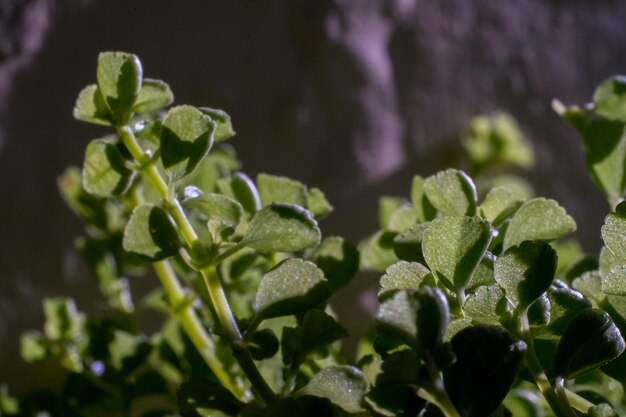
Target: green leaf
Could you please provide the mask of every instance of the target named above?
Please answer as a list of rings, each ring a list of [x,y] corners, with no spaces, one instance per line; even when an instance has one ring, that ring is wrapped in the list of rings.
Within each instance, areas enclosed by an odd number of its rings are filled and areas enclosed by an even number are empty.
[[[527,347],[524,342],[518,340],[511,334],[498,326],[478,325],[460,330],[451,340],[452,347],[457,359],[453,364],[443,370],[445,388],[452,402],[460,415],[471,417],[482,417],[490,415],[502,402],[509,390],[516,376],[523,359]]]
[[[86,148],[83,168],[82,173],[82,185],[87,192],[98,197],[106,197],[119,196],[127,191],[135,175],[133,171],[126,167],[126,160],[118,145],[111,140],[105,139],[95,139],[90,142]]]
[[[266,206],[274,202],[291,203],[302,207],[306,207],[307,199],[307,194],[305,186],[298,181],[285,177],[276,176],[265,174],[259,174],[257,177],[257,186],[261,200],[262,206]]]
[[[592,407],[588,411],[589,417],[619,417],[616,411],[612,408],[610,404],[606,403],[602,403]]]
[[[580,276],[573,280],[572,285],[573,288],[578,291],[586,297],[596,302],[596,304],[600,303],[605,297],[601,290],[601,274],[597,271],[589,271]]]
[[[120,52],[101,52],[98,57],[97,76],[98,85],[104,100],[115,117],[116,124],[123,124],[127,121],[134,103],[140,91],[143,75],[142,67],[138,57],[131,54]]]
[[[438,287],[421,287],[416,293],[419,304],[417,310],[417,331],[418,347],[422,350],[428,351],[433,355],[441,344],[446,333],[450,318],[448,303],[444,293]]]
[[[294,328],[288,327],[284,327],[281,342],[283,361],[286,365],[292,364],[296,366],[305,361],[307,355],[349,335],[347,332],[335,319],[319,309],[312,309],[305,314],[301,324]]]
[[[256,213],[250,222],[247,234],[242,241],[243,244],[262,252],[278,251],[283,252],[294,252],[304,250],[318,244],[321,238],[321,233],[310,212],[296,205],[284,203],[272,203]]]
[[[548,243],[536,241],[534,242],[526,241],[519,246],[515,246],[509,249],[496,260],[494,267],[494,278],[504,290],[507,298],[520,312],[524,310],[548,290],[553,281],[557,263],[556,253]]]
[[[314,248],[307,254],[307,258],[316,264],[323,272],[329,283],[330,288],[333,292],[343,287],[348,284],[358,271],[359,265],[359,253],[354,245],[340,237],[333,237],[324,238],[319,245]]]
[[[480,286],[474,293],[469,295],[463,307],[465,314],[481,324],[487,324],[500,325],[500,317],[498,313],[506,309],[506,300],[504,296],[504,292],[496,285]]]
[[[261,360],[273,357],[278,351],[279,347],[279,343],[278,339],[270,327],[264,329],[258,330],[252,334],[248,347],[252,356],[256,360]]]
[[[345,366],[332,366],[326,368],[314,375],[305,387],[298,391],[298,395],[310,395],[329,399],[333,404],[337,405],[347,412],[352,413],[357,413],[365,411],[362,404],[365,395],[369,389],[369,384],[361,371],[355,367],[343,365]]]
[[[417,223],[417,216],[415,212],[412,207],[408,204],[397,207],[391,215],[386,229],[390,231],[401,232],[408,228]]]
[[[44,335],[38,331],[31,330],[22,334],[20,340],[20,352],[21,356],[26,362],[33,363],[45,359],[49,353]]]
[[[275,268],[263,276],[257,291],[254,303],[254,310],[264,318],[268,318],[291,315],[307,310],[318,305],[326,300],[330,294],[328,283],[320,269],[311,262],[295,258],[290,258],[280,264]]]
[[[424,233],[422,247],[427,264],[431,271],[451,290],[464,290],[469,280],[479,264],[488,247],[491,240],[491,228],[488,222],[479,217],[444,217],[433,220]]]
[[[165,211],[161,208],[152,204],[147,203],[136,207],[133,211],[124,232],[123,241],[123,247],[126,251],[137,255],[148,260],[153,261],[161,260],[176,254],[181,244],[176,228]]]
[[[333,206],[329,203],[324,194],[320,189],[314,187],[309,190],[307,194],[307,199],[306,206],[314,215],[315,219],[319,220],[325,217],[333,211]]]
[[[180,179],[192,172],[207,154],[213,143],[213,136],[216,125],[211,119],[193,106],[184,105],[171,108],[163,120],[161,131],[161,160],[165,169],[174,180]]]
[[[138,96],[132,109],[133,112],[147,112],[161,109],[170,105],[174,99],[173,94],[168,85],[164,82],[160,80],[150,79],[147,78],[143,80]]]
[[[601,229],[602,237],[607,248],[621,261],[626,262],[626,239],[623,238],[626,233],[626,203],[623,203],[618,205],[614,212],[607,215],[604,224]]]
[[[429,226],[431,222],[427,222],[423,223],[417,223],[406,229],[394,237],[393,242],[393,250],[397,257],[402,260],[423,263],[425,263],[422,248],[423,233]]]
[[[561,288],[556,288],[552,287],[547,293],[550,303],[550,322],[547,328],[552,335],[561,337],[576,314],[583,309],[591,307],[591,303],[579,292],[567,287]]]
[[[220,192],[221,193],[233,198],[239,202],[247,213],[254,214],[262,208],[260,197],[257,188],[249,177],[243,173],[239,172],[228,178],[222,178],[217,180],[217,186]]]
[[[103,97],[101,92],[95,83],[84,88],[79,94],[73,112],[73,116],[78,120],[101,125],[109,126],[113,124],[112,116]]]
[[[202,112],[210,117],[217,125],[214,136],[214,143],[217,144],[226,140],[234,136],[236,132],[233,129],[230,116],[222,110],[205,107],[199,107],[198,109]]]
[[[243,208],[239,202],[221,194],[213,193],[206,193],[193,198],[184,200],[183,205],[188,208],[195,210],[203,214],[210,220],[216,221],[225,225],[234,227],[239,223],[243,215]]]
[[[496,187],[489,191],[479,208],[480,214],[494,225],[494,227],[498,227],[503,221],[514,213],[522,205],[523,201],[513,190],[507,187]]]
[[[402,198],[387,196],[381,196],[378,201],[379,225],[380,229],[387,229],[393,213],[400,207],[407,204],[406,200]]]
[[[601,280],[601,288],[603,293],[608,294],[622,296],[626,296],[626,265],[619,265],[612,268],[608,274],[602,275]]]
[[[535,198],[526,202],[520,207],[512,218],[505,235],[504,242],[504,249],[518,245],[524,241],[529,240],[536,240],[551,241],[568,235],[576,230],[576,225],[574,221],[556,201],[543,198]]]
[[[413,262],[400,261],[388,267],[385,273],[380,280],[380,287],[378,293],[378,297],[382,300],[397,290],[404,289],[418,289],[427,277],[431,275],[431,271],[419,263]]]
[[[624,351],[625,345],[622,336],[610,317],[605,311],[588,308],[582,310],[573,318],[559,343],[555,359],[555,374],[567,380],[606,364],[617,357]]]
[[[375,318],[377,326],[383,335],[390,334],[400,337],[410,345],[415,347],[417,340],[417,322],[416,317],[418,309],[418,301],[414,295],[414,291],[406,290],[401,290],[396,292],[390,297],[381,302]]]
[[[43,305],[44,313],[46,320],[44,326],[44,332],[47,339],[51,341],[71,340],[75,336],[83,330],[84,316],[77,311],[76,305],[74,300],[69,298],[52,298],[44,300]]]
[[[626,76],[618,75],[605,80],[595,91],[593,97],[595,113],[599,114],[608,119],[615,121],[626,122]]]
[[[470,177],[462,171],[454,169],[448,169],[426,179],[423,186],[425,194],[432,205],[441,213],[448,216],[473,216],[476,211],[476,201],[477,199],[476,188]]]
[[[373,235],[359,243],[358,247],[360,254],[361,268],[382,272],[390,265],[399,260],[394,251],[393,243],[396,233],[380,230]]]
[[[436,214],[436,210],[429,201],[424,192],[424,179],[420,176],[414,176],[413,178],[411,190],[411,203],[419,222],[429,221],[435,218]]]

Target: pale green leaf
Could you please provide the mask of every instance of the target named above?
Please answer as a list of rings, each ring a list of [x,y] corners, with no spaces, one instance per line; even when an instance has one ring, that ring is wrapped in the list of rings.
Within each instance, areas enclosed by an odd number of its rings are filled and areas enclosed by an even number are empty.
[[[133,112],[145,112],[157,110],[164,108],[171,104],[174,99],[173,94],[168,85],[164,81],[145,78],[143,81],[137,98],[133,107]]]
[[[305,186],[298,181],[285,177],[271,175],[262,173],[257,176],[257,185],[262,205],[266,206],[274,202],[288,203],[295,204],[302,207],[306,207],[307,201],[307,192]]]
[[[626,77],[622,75],[616,75],[604,81],[595,91],[593,97],[595,113],[599,114],[608,119],[622,122],[626,122]]]
[[[622,296],[626,296],[626,265],[619,265],[612,268],[608,274],[602,275],[601,280],[601,288],[603,293],[608,294]]]
[[[205,215],[208,220],[216,221],[225,225],[235,227],[240,221],[243,214],[243,209],[240,203],[233,199],[224,195],[215,193],[206,193],[193,198],[184,200],[183,204],[184,206],[197,211]]]
[[[403,289],[418,289],[426,278],[432,273],[424,266],[416,262],[400,261],[388,267],[385,273],[380,280],[380,288],[378,292],[379,300],[398,290]]]
[[[502,223],[507,218],[513,214],[523,203],[523,199],[516,194],[512,189],[505,187],[496,187],[489,191],[479,209],[481,215],[489,221],[496,227]]]
[[[396,234],[393,232],[378,231],[373,235],[360,242],[358,246],[360,257],[361,268],[379,272],[383,272],[390,265],[398,261],[398,258],[395,253],[393,243]]]
[[[626,263],[626,202],[617,206],[616,211],[607,215],[605,219],[605,222],[601,229],[601,233],[605,244],[615,257]]]
[[[73,111],[73,115],[76,119],[87,122],[102,125],[108,126],[113,124],[112,116],[97,85],[95,83],[84,88],[79,94]]]
[[[95,139],[90,142],[86,148],[83,168],[82,173],[82,185],[87,192],[98,197],[109,197],[121,195],[128,189],[135,175],[135,172],[126,167],[126,161],[118,145],[111,140],[105,139]]]
[[[230,116],[224,111],[219,109],[215,109],[206,107],[200,107],[199,110],[210,117],[217,125],[214,136],[214,143],[217,144],[226,140],[234,136],[235,132],[233,129]]]
[[[138,57],[134,55],[122,52],[101,52],[98,58],[97,75],[98,85],[104,99],[112,113],[115,115],[116,123],[121,124],[126,123],[131,109],[140,91],[143,75],[142,67]]]
[[[426,179],[423,186],[424,192],[431,204],[441,213],[448,216],[473,216],[476,211],[476,201],[477,199],[476,188],[470,177],[462,171],[454,169],[448,169],[431,176]]]
[[[320,189],[314,187],[309,190],[307,196],[306,207],[314,214],[315,219],[319,220],[325,217],[333,211],[333,207],[328,201],[324,193]]]
[[[413,178],[411,190],[411,203],[417,217],[418,221],[423,222],[431,220],[436,216],[436,209],[432,205],[424,193],[424,179],[420,176],[414,176]]]
[[[176,254],[181,244],[176,228],[165,211],[161,208],[152,204],[146,203],[135,208],[124,231],[123,242],[123,246],[126,251],[137,255],[149,260],[154,261],[161,260]]]
[[[467,316],[482,324],[487,324],[500,325],[500,319],[498,312],[506,309],[506,301],[504,297],[504,292],[496,285],[480,286],[475,292],[469,295],[463,306],[463,310]]]

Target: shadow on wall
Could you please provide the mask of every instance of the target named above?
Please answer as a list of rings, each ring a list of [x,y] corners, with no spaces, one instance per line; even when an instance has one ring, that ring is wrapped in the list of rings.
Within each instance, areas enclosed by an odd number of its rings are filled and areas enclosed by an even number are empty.
[[[457,161],[458,133],[474,115],[500,109],[513,114],[535,144],[539,161],[533,178],[540,194],[557,198],[579,222],[579,235],[593,251],[601,244],[595,233],[608,208],[583,171],[581,149],[572,131],[549,108],[553,96],[567,103],[583,103],[599,81],[626,68],[626,33],[622,29],[626,13],[626,3],[617,1],[577,2],[546,0],[521,0],[514,3],[454,0],[421,3],[416,0],[310,0],[243,2],[218,1],[185,3],[163,0],[93,0],[88,3],[0,0],[0,127],[5,140],[0,151],[0,205],[4,221],[0,238],[0,371],[0,381],[10,381],[16,393],[31,386],[32,369],[18,362],[17,336],[23,329],[41,326],[40,298],[72,293],[82,309],[94,305],[95,290],[71,247],[73,240],[82,230],[56,193],[55,177],[69,164],[80,164],[85,143],[103,132],[73,120],[70,113],[79,89],[93,81],[97,54],[102,50],[124,50],[140,55],[147,76],[167,80],[178,95],[176,102],[222,108],[231,114],[238,134],[234,141],[247,172],[253,175],[263,171],[293,177],[324,190],[337,210],[322,226],[327,234],[341,234],[357,241],[375,228],[378,194],[407,195],[412,174],[427,174]],[[336,310],[348,320],[354,316],[352,334],[361,332],[358,317],[366,312],[343,311],[339,302]],[[364,278],[354,291],[373,285],[374,279]],[[48,21],[53,20],[42,44]],[[30,66],[19,64],[33,58]]]

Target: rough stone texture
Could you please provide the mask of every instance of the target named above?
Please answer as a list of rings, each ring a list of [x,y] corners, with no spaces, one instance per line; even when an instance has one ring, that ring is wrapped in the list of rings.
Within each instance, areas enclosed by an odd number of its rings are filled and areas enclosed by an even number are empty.
[[[168,0],[92,0],[91,4],[63,2],[38,53],[34,55],[46,30],[51,8],[46,0],[0,0],[0,127],[5,139],[0,151],[0,209],[3,221],[0,237],[0,381],[10,381],[15,393],[33,385],[33,370],[17,361],[17,336],[22,329],[41,326],[40,299],[45,296],[76,294],[80,308],[93,308],[95,289],[71,250],[73,238],[81,233],[81,227],[56,194],[55,178],[68,164],[80,164],[85,143],[104,131],[72,120],[71,109],[79,89],[94,80],[97,52],[116,49],[137,53],[142,58],[146,75],[169,82],[179,102],[223,108],[232,115],[238,135],[234,142],[249,174],[262,171],[291,176],[324,189],[338,210],[323,224],[326,234],[340,233],[357,241],[376,227],[376,199],[379,194],[407,195],[412,174],[428,174],[445,165],[459,163],[459,133],[472,116],[499,109],[513,113],[536,146],[539,164],[532,175],[540,194],[559,199],[576,219],[588,249],[595,250],[600,244],[598,229],[608,208],[583,171],[580,146],[573,132],[550,109],[551,98],[558,97],[566,103],[581,103],[590,98],[594,86],[609,75],[626,70],[626,3],[615,0],[520,0],[513,2],[486,0],[291,0],[184,2]],[[338,311],[358,323],[355,313],[353,300],[338,303]],[[362,279],[371,287],[377,278],[366,277]],[[40,372],[35,382],[46,382]]]

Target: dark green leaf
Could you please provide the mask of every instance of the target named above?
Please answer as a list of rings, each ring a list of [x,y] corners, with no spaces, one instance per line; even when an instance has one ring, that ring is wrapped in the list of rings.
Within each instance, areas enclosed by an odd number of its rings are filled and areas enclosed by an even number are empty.
[[[424,179],[420,176],[414,176],[413,178],[411,190],[411,203],[419,222],[429,221],[435,218],[437,210],[434,208],[424,193]]]
[[[279,343],[278,339],[274,333],[270,328],[266,328],[254,332],[251,338],[248,346],[252,357],[256,360],[261,360],[273,357],[278,351],[279,347]]]
[[[363,404],[363,399],[369,388],[369,384],[361,371],[355,367],[351,366],[332,366],[326,368],[314,375],[307,385],[297,392],[298,395],[310,395],[328,399],[334,404],[340,407],[345,411],[351,413],[356,413],[364,411]]]
[[[383,299],[397,290],[402,289],[418,289],[426,277],[431,274],[430,270],[418,263],[414,262],[399,261],[387,268],[385,273],[380,280],[380,287],[378,293],[379,299]]]
[[[432,354],[438,349],[441,344],[446,333],[450,318],[448,303],[444,294],[438,287],[423,287],[418,290],[416,294],[418,302],[417,315],[417,333],[418,345],[420,349],[428,351]]]
[[[197,408],[222,411],[228,415],[237,415],[242,408],[243,404],[235,398],[231,392],[217,383],[207,380],[192,380],[182,384],[178,392],[178,405],[180,412],[183,417],[199,417],[201,414],[197,412]]]
[[[606,80],[595,90],[593,98],[595,112],[610,120],[626,122],[626,77],[621,75],[617,75]]]
[[[217,144],[226,140],[234,136],[236,132],[233,129],[230,116],[222,110],[218,109],[214,109],[206,107],[200,107],[199,110],[210,117],[217,125],[214,135],[214,143]]]
[[[359,253],[354,245],[340,237],[333,236],[324,239],[319,245],[314,248],[307,254],[307,258],[312,261],[323,271],[325,276],[328,280],[331,291],[335,291],[347,285],[354,276],[358,270],[359,264]]]
[[[121,195],[128,189],[134,177],[135,173],[125,166],[126,160],[117,144],[110,140],[106,139],[95,139],[90,142],[86,148],[83,168],[82,173],[82,183],[85,190],[91,194],[100,197],[109,197]]]
[[[173,94],[168,85],[164,82],[160,80],[150,79],[147,78],[143,80],[139,93],[132,110],[134,112],[147,112],[161,109],[166,107],[172,103],[174,99]]]
[[[494,268],[494,276],[499,285],[504,289],[507,299],[520,311],[524,310],[542,295],[549,288],[553,281],[557,263],[556,253],[548,243],[537,241],[533,242],[524,242],[519,246],[512,247],[497,259]]]
[[[134,209],[127,225],[124,231],[123,242],[123,246],[126,251],[137,255],[149,260],[154,261],[164,259],[177,253],[181,243],[176,229],[166,212],[161,208],[152,204],[142,204]]]
[[[192,172],[207,154],[213,143],[213,136],[216,125],[211,119],[193,106],[184,105],[174,107],[169,110],[163,121],[161,131],[161,160],[165,169],[173,179],[180,179]]]
[[[400,260],[425,263],[422,247],[423,233],[429,227],[430,223],[426,222],[427,223],[417,223],[406,229],[394,237],[393,242],[393,248],[395,253]]]
[[[321,238],[321,233],[310,212],[296,205],[284,203],[273,203],[256,213],[250,222],[248,230],[242,242],[246,245],[262,252],[278,251],[285,252],[301,251],[318,244]]]
[[[522,341],[516,340],[514,336],[500,327],[485,325],[479,325],[466,328],[458,332],[450,341],[458,361],[443,370],[444,384],[447,392],[452,402],[461,415],[469,417],[484,417],[496,410],[508,392],[516,376],[526,350],[526,346]]]
[[[281,399],[276,403],[262,411],[262,416],[281,417],[318,417],[322,416],[327,417],[347,417],[346,412],[336,406],[328,399],[315,396],[305,395],[297,397],[289,397]],[[240,417],[259,417],[259,412],[253,408],[248,412],[245,408],[240,415]]]
[[[422,246],[425,258],[429,268],[449,289],[456,291],[463,290],[482,259],[491,240],[491,228],[488,222],[479,217],[444,217],[433,220],[424,233]]]
[[[545,293],[540,296],[540,297],[530,304],[527,314],[528,320],[531,326],[535,327],[539,327],[543,329],[550,322],[551,316],[551,308],[550,301]]]
[[[430,202],[440,213],[450,216],[473,216],[476,212],[476,202],[477,198],[475,186],[470,177],[462,171],[454,169],[448,169],[426,179],[423,186],[424,192]]]
[[[569,379],[603,365],[619,356],[624,351],[625,345],[620,332],[606,312],[595,309],[588,308],[580,311],[571,321],[559,343],[555,359],[555,374],[565,379]]]
[[[97,75],[98,85],[104,99],[109,108],[114,115],[118,124],[124,124],[128,119],[130,111],[140,91],[143,75],[142,67],[138,57],[131,54],[120,52],[101,52],[98,58]]]
[[[414,291],[405,290],[401,290],[396,292],[390,297],[381,302],[375,319],[378,327],[383,335],[389,334],[401,337],[407,343],[412,346],[415,346],[417,342],[417,322],[416,318],[419,305],[418,301],[414,295]]]
[[[113,124],[112,116],[108,107],[97,85],[95,83],[84,88],[79,94],[73,111],[73,115],[76,119],[87,122],[107,126]]]
[[[576,225],[574,221],[556,201],[542,198],[535,198],[524,203],[517,211],[511,220],[504,239],[504,249],[518,245],[524,241],[529,240],[536,240],[551,241],[568,235],[576,230]]]
[[[254,308],[257,313],[265,318],[284,316],[298,313],[318,305],[326,300],[330,294],[328,283],[320,269],[312,262],[291,258],[279,264],[276,268],[264,275],[257,291],[254,303]]]
[[[553,335],[560,336],[563,334],[576,314],[583,309],[591,307],[591,303],[580,293],[570,288],[551,288],[547,293],[550,303],[550,322],[548,329]]]
[[[246,175],[242,173],[236,173],[230,178],[218,179],[217,185],[220,192],[239,201],[246,212],[250,214],[255,214],[262,207],[260,198],[256,187],[250,178]]]

